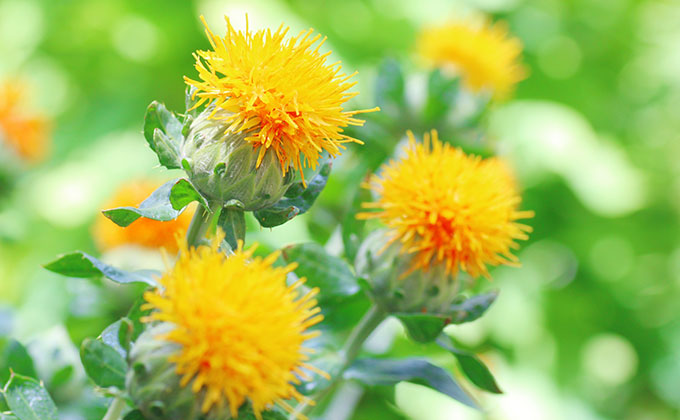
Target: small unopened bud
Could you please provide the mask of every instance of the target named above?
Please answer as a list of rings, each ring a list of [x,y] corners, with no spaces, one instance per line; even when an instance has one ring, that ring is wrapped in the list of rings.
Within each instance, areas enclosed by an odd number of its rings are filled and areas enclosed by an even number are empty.
[[[209,107],[193,121],[182,147],[182,165],[192,183],[200,192],[211,200],[225,203],[232,200],[239,200],[247,211],[256,211],[270,206],[281,198],[293,181],[295,172],[291,169],[284,174],[279,160],[274,150],[267,150],[258,166],[258,159],[260,148],[245,140],[253,132],[235,132],[228,130],[230,123],[224,120],[230,115],[225,111],[219,111],[213,115],[214,108]]]
[[[389,239],[385,230],[378,230],[371,233],[363,242],[358,252],[355,263],[357,274],[366,279],[371,287],[371,294],[376,302],[389,312],[413,313],[420,312],[444,313],[454,300],[459,291],[459,280],[453,275],[447,273],[445,267],[441,264],[434,264],[426,270],[414,269],[413,257],[407,253],[402,253],[400,244],[396,241],[388,245]]]

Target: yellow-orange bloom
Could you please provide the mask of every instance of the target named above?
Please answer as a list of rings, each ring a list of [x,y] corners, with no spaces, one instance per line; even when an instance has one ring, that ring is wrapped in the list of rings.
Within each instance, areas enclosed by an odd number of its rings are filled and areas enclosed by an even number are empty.
[[[144,218],[140,218],[130,225],[124,228],[117,225],[103,215],[99,213],[93,227],[93,237],[98,247],[103,251],[109,250],[122,245],[137,245],[148,248],[163,248],[174,254],[178,249],[175,234],[179,232],[185,232],[189,226],[195,205],[192,205],[189,209],[185,210],[177,219],[165,222]],[[136,180],[121,185],[110,200],[105,204],[104,209],[127,206],[137,206],[148,197],[160,186],[156,183],[148,180]]]
[[[262,30],[252,33],[247,27],[245,32],[235,30],[226,16],[227,33],[223,38],[215,35],[203,20],[213,50],[195,52],[199,81],[185,77],[185,82],[197,89],[195,94],[200,98],[197,106],[207,102],[217,110],[226,110],[229,114],[224,121],[232,132],[248,132],[246,139],[259,149],[258,167],[268,149],[274,150],[281,164],[284,175],[292,164],[300,173],[303,166],[315,168],[321,154],[324,150],[334,157],[340,154],[346,142],[362,142],[343,133],[343,128],[352,125],[362,125],[364,121],[354,118],[355,114],[378,110],[343,111],[343,104],[358,93],[347,92],[357,82],[348,82],[352,75],[341,74],[340,63],[326,64],[329,53],[318,52],[324,40],[315,45],[321,35],[312,36],[312,29],[302,32],[297,36],[286,39],[288,28],[280,27],[275,32]]]
[[[526,240],[531,228],[515,222],[519,219],[533,217],[533,212],[517,210],[521,200],[510,168],[499,158],[484,159],[465,154],[462,150],[440,142],[434,129],[431,138],[426,133],[424,143],[416,143],[413,134],[409,132],[410,143],[403,158],[383,166],[381,175],[373,175],[369,185],[379,196],[375,202],[362,204],[366,208],[379,211],[359,213],[361,219],[378,218],[389,228],[391,242],[399,241],[402,253],[414,255],[412,270],[419,269],[427,271],[433,264],[445,264],[448,273],[455,273],[459,269],[475,277],[482,275],[488,276],[488,265],[517,264],[517,259],[510,250],[517,247],[515,240]]]
[[[45,118],[25,111],[23,107],[25,88],[22,84],[16,81],[6,81],[0,84],[0,142],[4,141],[17,155],[29,162],[35,163],[43,159],[46,155],[49,148],[48,137],[49,125]]]
[[[467,87],[474,91],[485,89],[491,90],[495,98],[502,99],[508,96],[514,89],[515,85],[526,77],[526,70],[521,62],[522,46],[521,41],[517,38],[510,36],[506,24],[498,22],[494,24],[487,23],[477,26],[470,23],[461,22],[426,28],[422,31],[418,44],[419,53],[426,59],[431,61],[434,65],[452,69],[461,74]]]
[[[159,321],[171,323],[175,328],[158,338],[178,344],[180,349],[168,359],[176,365],[176,372],[182,377],[181,386],[191,386],[192,390],[203,395],[202,412],[208,412],[212,407],[223,408],[226,402],[232,416],[236,418],[240,405],[249,400],[257,419],[261,419],[261,412],[277,404],[292,413],[292,408],[284,400],[290,399],[307,400],[293,386],[308,377],[306,370],[316,370],[305,363],[309,350],[303,347],[305,340],[318,336],[318,331],[312,332],[306,330],[323,319],[314,297],[318,291],[302,292],[299,287],[306,280],[302,279],[286,286],[286,276],[295,268],[295,263],[282,268],[272,266],[280,253],[274,253],[265,258],[252,256],[256,246],[244,251],[241,244],[234,254],[228,257],[218,249],[221,237],[212,240],[212,245],[189,249],[182,241],[179,261],[160,280],[163,290],[144,293],[149,307],[155,309],[147,321]]]

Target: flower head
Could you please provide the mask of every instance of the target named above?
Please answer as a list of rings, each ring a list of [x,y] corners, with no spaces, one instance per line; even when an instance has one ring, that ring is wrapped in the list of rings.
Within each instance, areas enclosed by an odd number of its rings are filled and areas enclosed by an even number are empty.
[[[168,359],[176,365],[176,372],[182,377],[180,386],[190,386],[195,393],[203,394],[202,411],[207,412],[214,406],[221,409],[227,401],[232,416],[236,417],[239,407],[248,400],[259,419],[261,411],[277,404],[291,411],[286,399],[305,399],[293,386],[308,375],[303,369],[315,369],[306,364],[304,341],[319,334],[306,330],[322,319],[314,297],[317,289],[305,294],[298,289],[304,278],[287,287],[285,276],[295,268],[293,264],[286,267],[272,267],[279,253],[272,254],[265,258],[253,257],[254,247],[244,251],[241,246],[229,258],[217,249],[221,238],[216,238],[210,246],[189,249],[182,243],[180,256],[175,266],[160,279],[163,290],[144,294],[149,307],[156,309],[148,319],[170,323],[175,328],[160,338],[179,345],[179,350]]]
[[[112,249],[122,245],[137,245],[148,248],[163,248],[174,254],[178,250],[175,233],[187,231],[193,211],[185,210],[177,219],[165,222],[144,218],[140,218],[132,224],[124,228],[117,225],[103,215],[98,215],[93,228],[93,236],[98,247],[103,251]],[[149,180],[135,180],[121,185],[103,208],[110,208],[128,206],[137,206],[154,192],[159,185]]]
[[[46,119],[33,113],[25,111],[22,106],[25,98],[25,86],[15,81],[6,81],[0,84],[0,141],[4,141],[13,151],[28,162],[37,162],[44,158],[48,150],[48,123]]]
[[[496,98],[502,99],[511,93],[517,83],[526,77],[526,71],[521,62],[522,45],[520,40],[508,34],[507,26],[502,23],[491,24],[487,23],[476,27],[470,23],[451,23],[438,27],[427,28],[422,32],[419,42],[419,53],[436,66],[451,67],[461,73],[467,86],[474,91],[478,91],[488,87]]]
[[[416,143],[412,133],[408,133],[410,144],[403,159],[384,165],[381,176],[373,175],[369,185],[379,196],[375,202],[365,203],[363,207],[379,211],[359,213],[358,218],[378,218],[389,228],[390,243],[399,242],[402,253],[412,254],[412,270],[421,269],[427,271],[433,264],[444,264],[448,273],[454,273],[459,269],[475,277],[488,274],[487,265],[516,264],[518,259],[510,252],[516,246],[515,239],[526,239],[530,228],[515,221],[533,216],[533,212],[517,210],[521,201],[511,171],[502,160],[495,158],[484,159],[466,154],[461,150],[439,141],[435,130],[431,138],[426,133],[424,143]]]
[[[362,125],[363,121],[352,117],[356,114],[378,110],[343,111],[342,104],[358,94],[347,92],[356,82],[348,82],[352,75],[341,74],[340,63],[326,64],[329,53],[319,53],[323,40],[317,44],[320,35],[312,36],[312,29],[286,39],[288,28],[280,27],[275,32],[262,30],[252,33],[246,28],[245,32],[235,30],[226,16],[227,33],[223,38],[215,35],[203,20],[213,50],[196,52],[196,67],[200,81],[184,77],[187,83],[196,88],[195,95],[200,98],[196,106],[207,102],[214,107],[215,112],[223,110],[228,112],[228,116],[222,116],[230,131],[248,133],[245,139],[259,149],[258,166],[269,149],[275,153],[285,174],[291,165],[301,172],[302,167],[315,167],[322,152],[326,151],[333,157],[339,155],[346,142],[362,142],[343,133],[343,128],[349,125]]]

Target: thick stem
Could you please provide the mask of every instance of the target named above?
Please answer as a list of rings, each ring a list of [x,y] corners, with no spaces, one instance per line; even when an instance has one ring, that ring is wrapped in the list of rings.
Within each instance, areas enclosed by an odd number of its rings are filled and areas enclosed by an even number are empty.
[[[208,209],[201,205],[200,204],[197,208],[187,231],[186,237],[187,245],[190,247],[198,245],[200,241],[205,235],[210,225],[214,212],[212,209]]]
[[[121,415],[126,406],[125,400],[120,397],[115,397],[102,420],[119,420],[121,417]]]
[[[329,394],[340,383],[344,372],[354,361],[360,352],[365,341],[378,326],[387,318],[388,314],[375,303],[363,317],[357,326],[353,329],[341,351],[342,362],[342,366],[337,375],[333,377],[327,387],[319,392],[313,397],[313,401],[319,402]],[[289,419],[296,419],[298,414],[307,415],[314,409],[313,405],[306,402],[299,405],[296,409],[289,417]]]

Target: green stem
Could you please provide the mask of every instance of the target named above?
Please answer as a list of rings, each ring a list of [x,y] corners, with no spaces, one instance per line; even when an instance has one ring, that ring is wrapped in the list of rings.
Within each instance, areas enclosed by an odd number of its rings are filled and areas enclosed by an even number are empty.
[[[341,382],[344,371],[351,366],[361,350],[365,341],[378,326],[387,318],[388,314],[376,304],[374,304],[363,317],[359,323],[351,332],[341,351],[342,365],[336,376],[331,379],[327,387],[319,392],[313,397],[313,401],[320,402]],[[308,415],[315,407],[308,403],[303,403],[296,408],[295,412],[291,413],[288,419],[295,419],[297,414]]]
[[[119,420],[123,411],[126,407],[126,403],[124,399],[120,397],[115,397],[102,420]]]
[[[187,244],[189,247],[198,245],[200,241],[205,235],[210,225],[214,212],[214,208],[208,209],[201,205],[200,204],[197,208],[187,231],[186,238]]]

